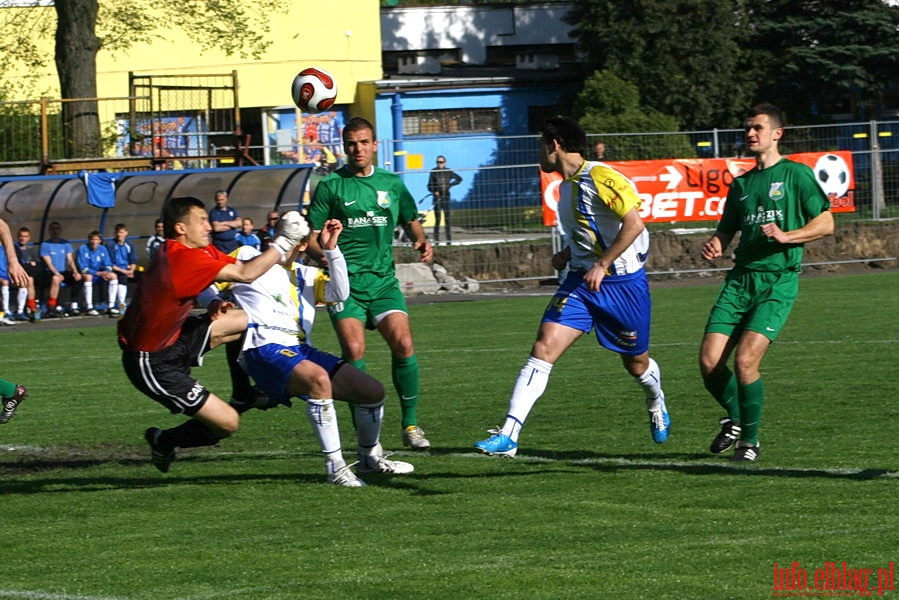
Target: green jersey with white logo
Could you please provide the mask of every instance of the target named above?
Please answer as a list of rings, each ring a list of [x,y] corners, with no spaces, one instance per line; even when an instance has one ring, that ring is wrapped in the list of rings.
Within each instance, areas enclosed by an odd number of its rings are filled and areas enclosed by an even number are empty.
[[[830,203],[815,179],[813,171],[806,165],[783,158],[773,166],[761,170],[756,167],[736,178],[730,188],[724,210],[717,228],[722,233],[740,232],[740,239],[735,252],[735,266],[757,271],[799,270],[803,255],[803,244],[781,244],[765,236],[760,227],[767,223],[776,223],[784,232],[799,229],[815,217],[830,209]]]
[[[349,275],[365,273],[388,276],[396,274],[393,256],[394,229],[398,225],[418,219],[418,211],[414,199],[399,176],[386,170],[375,167],[371,175],[365,177],[355,176],[343,167],[319,182],[308,210],[309,219],[314,230],[321,230],[326,220],[333,218],[339,219],[344,227],[338,242],[340,248],[346,259]]]

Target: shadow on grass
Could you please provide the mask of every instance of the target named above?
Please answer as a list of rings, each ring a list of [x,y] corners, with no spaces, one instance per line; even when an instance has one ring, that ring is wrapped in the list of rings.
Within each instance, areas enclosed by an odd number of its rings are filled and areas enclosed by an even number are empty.
[[[761,463],[732,462],[726,455],[716,456],[704,453],[666,453],[662,452],[617,454],[592,452],[584,450],[570,451],[556,451],[528,448],[513,459],[483,456],[484,460],[512,461],[544,466],[548,463],[563,463],[569,467],[575,466],[603,472],[614,472],[639,470],[672,471],[690,475],[729,475],[808,478],[844,479],[865,481],[885,476],[897,477],[897,471],[884,468],[811,468],[774,466]],[[437,455],[470,454],[476,452],[472,447],[433,449],[429,452]]]
[[[204,463],[230,464],[260,458],[252,453],[182,454],[173,465],[171,474],[158,473],[146,457],[136,455],[133,448],[103,447],[57,449],[53,452],[23,453],[13,461],[0,461],[0,495],[105,491],[113,489],[148,489],[187,485],[216,485],[243,484],[247,482],[292,483],[300,485],[325,484],[325,475],[319,471],[231,473],[192,475],[178,474],[179,468]],[[897,478],[897,472],[885,468],[845,469],[779,467],[754,463],[732,463],[725,458],[698,453],[645,453],[617,454],[586,451],[554,451],[529,448],[513,459],[479,456],[472,447],[432,449],[423,453],[403,453],[409,455],[455,458],[470,456],[478,460],[507,462],[516,468],[507,472],[464,473],[451,471],[416,473],[400,477],[370,475],[363,477],[369,486],[405,490],[416,495],[439,495],[446,493],[427,489],[418,484],[427,480],[511,477],[531,477],[547,474],[558,474],[561,468],[573,473],[582,470],[610,473],[629,471],[667,471],[697,476],[718,475],[838,479],[864,481],[885,477]],[[111,465],[140,469],[140,473],[133,476],[65,476],[71,472]],[[296,461],[298,454],[285,453],[281,455],[260,457],[267,462]],[[50,476],[35,478],[36,473]]]
[[[246,482],[307,485],[319,484],[326,485],[326,477],[318,461],[315,468],[299,471],[307,466],[295,464],[298,458],[312,456],[299,453],[287,453],[262,456],[249,452],[191,454],[192,450],[181,450],[169,473],[159,473],[146,456],[135,454],[133,448],[120,447],[118,453],[110,444],[100,447],[71,447],[39,450],[24,450],[12,460],[0,461],[0,495],[14,494],[58,493],[107,491],[114,489],[142,489],[163,488],[184,485],[220,485],[241,484]],[[289,460],[297,470],[285,473],[282,468],[274,468],[269,472],[250,472],[211,474],[184,474],[185,470],[196,472],[196,466],[205,463],[227,464],[230,471],[234,466],[249,460],[262,460],[270,464]],[[418,476],[366,475],[364,479],[369,487],[388,487],[394,489],[409,489],[419,493],[427,492],[400,480]],[[111,475],[70,476],[72,472],[117,465],[140,471],[133,476]]]

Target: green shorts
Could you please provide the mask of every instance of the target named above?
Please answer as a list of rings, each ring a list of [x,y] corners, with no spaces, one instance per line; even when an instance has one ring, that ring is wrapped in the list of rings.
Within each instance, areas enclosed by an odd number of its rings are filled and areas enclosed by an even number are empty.
[[[785,325],[798,294],[799,280],[799,272],[791,270],[779,272],[762,272],[734,269],[727,276],[708,318],[705,329],[705,333],[720,333],[730,336],[744,330],[756,332],[774,341]]]
[[[362,273],[350,277],[350,296],[345,302],[329,305],[328,310],[332,322],[348,318],[353,318],[363,322],[368,329],[375,329],[377,325],[384,317],[393,312],[401,312],[407,315],[407,306],[396,277]]]

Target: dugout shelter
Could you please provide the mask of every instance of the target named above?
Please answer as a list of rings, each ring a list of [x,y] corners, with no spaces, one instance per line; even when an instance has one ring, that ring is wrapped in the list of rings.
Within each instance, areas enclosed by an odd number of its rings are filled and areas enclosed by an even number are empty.
[[[75,174],[34,176],[0,177],[0,215],[10,226],[14,240],[19,227],[28,226],[35,244],[40,244],[48,235],[48,224],[58,220],[63,226],[63,237],[77,246],[86,241],[89,231],[98,230],[105,240],[112,238],[115,223],[125,223],[129,230],[129,239],[137,241],[140,263],[146,267],[147,257],[139,240],[147,238],[154,233],[154,221],[161,216],[164,202],[173,196],[193,196],[202,200],[209,210],[214,207],[214,194],[218,189],[229,193],[229,206],[236,208],[242,217],[251,217],[257,226],[262,226],[269,211],[301,210],[308,197],[308,183],[314,165],[290,165],[126,172],[82,172]]]

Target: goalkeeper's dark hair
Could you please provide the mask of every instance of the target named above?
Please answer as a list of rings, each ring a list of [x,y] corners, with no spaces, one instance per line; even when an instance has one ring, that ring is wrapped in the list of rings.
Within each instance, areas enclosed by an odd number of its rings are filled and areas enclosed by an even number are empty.
[[[168,200],[164,205],[163,209],[164,237],[171,240],[177,236],[174,229],[176,223],[184,223],[185,218],[193,207],[197,207],[205,211],[205,205],[200,199],[190,196],[174,197]]]

